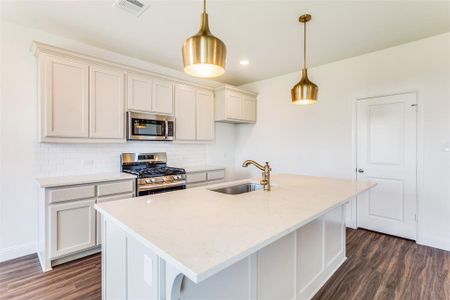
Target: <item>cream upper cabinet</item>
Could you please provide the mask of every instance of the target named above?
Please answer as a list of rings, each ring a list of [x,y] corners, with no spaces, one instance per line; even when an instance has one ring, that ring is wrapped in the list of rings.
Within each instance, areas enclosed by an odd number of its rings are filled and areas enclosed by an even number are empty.
[[[176,85],[175,88],[175,131],[175,136],[177,140],[196,140],[196,92],[195,88],[183,85]]]
[[[243,90],[228,85],[215,89],[215,120],[218,121],[233,123],[256,123],[256,116],[257,102],[255,93]]]
[[[88,122],[89,102],[89,66],[88,64],[78,60],[47,55],[43,55],[39,57],[41,116],[41,137],[63,137],[86,138],[89,134]]]
[[[154,80],[153,84],[152,111],[153,113],[172,115],[173,113],[173,83],[168,81]]]
[[[125,106],[124,95],[125,75],[125,71],[103,66],[90,65],[90,98],[89,107],[90,117],[89,119],[90,137],[96,138],[125,139],[124,131],[125,123],[124,124]]]
[[[251,95],[245,95],[244,93],[243,99],[241,103],[241,107],[242,119],[251,122],[256,122],[256,97],[255,97]]]
[[[226,104],[227,117],[230,119],[234,119],[238,120],[241,119],[241,107],[243,99],[243,95],[239,93],[231,91],[225,91],[226,97],[226,101],[225,106]]]
[[[196,107],[196,140],[207,141],[214,140],[215,133],[214,112],[214,96],[212,92],[204,90],[197,90]]]
[[[135,73],[128,73],[127,98],[127,106],[128,110],[142,111],[147,112],[151,112],[152,108],[152,99],[153,79],[149,76],[141,74]]]
[[[131,111],[147,112],[149,113],[173,115],[173,84],[172,82],[152,77],[148,75],[144,74],[130,72],[128,73],[127,98],[127,109]]]
[[[175,120],[176,128],[175,132],[176,140],[183,141],[210,141],[214,140],[215,131],[214,116],[214,94],[210,91],[197,88],[185,85],[175,85]]]
[[[111,143],[126,142],[126,131],[125,112],[129,111],[176,116],[175,125],[175,139],[181,141],[213,141],[215,133],[215,96],[209,89],[179,83],[175,80],[115,63],[47,45],[34,41],[33,47],[38,63],[39,135],[39,142],[60,143]],[[246,96],[234,90],[227,99],[228,106],[222,110],[230,115],[227,120],[243,122],[255,113],[256,109],[243,104]]]

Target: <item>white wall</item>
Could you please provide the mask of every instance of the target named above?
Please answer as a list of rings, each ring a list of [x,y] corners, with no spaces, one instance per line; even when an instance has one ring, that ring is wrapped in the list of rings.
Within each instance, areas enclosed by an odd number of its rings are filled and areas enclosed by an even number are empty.
[[[102,49],[96,48],[67,39],[29,28],[22,27],[8,22],[1,22],[1,75],[0,134],[1,145],[0,152],[0,261],[34,252],[36,236],[36,208],[37,202],[35,177],[119,171],[119,155],[123,152],[146,152],[167,151],[169,164],[175,166],[188,166],[210,164],[232,166],[234,162],[234,148],[235,126],[227,124],[216,124],[216,144],[178,144],[167,142],[135,142],[124,144],[107,144],[97,145],[75,144],[37,144],[37,120],[36,59],[30,50],[33,40],[36,40],[91,55],[183,79],[188,79],[184,73],[141,61]],[[214,86],[214,81],[205,83]]]
[[[111,171],[118,170],[118,155],[124,151],[167,151],[171,165],[221,164],[229,167],[234,164],[241,170],[240,165],[244,159],[269,160],[275,172],[287,172],[348,178],[352,177],[352,98],[362,96],[370,96],[408,90],[419,90],[423,103],[422,108],[424,137],[423,154],[423,186],[421,192],[422,205],[420,215],[420,241],[430,245],[450,249],[450,153],[444,151],[450,140],[450,34],[443,35],[358,57],[310,69],[310,76],[319,86],[319,104],[312,106],[297,107],[290,104],[290,89],[300,76],[298,72],[247,85],[246,87],[258,91],[258,120],[256,125],[244,125],[216,124],[216,143],[212,145],[149,142],[107,145],[61,145],[37,143],[37,110],[35,58],[29,50],[33,39],[65,48],[180,78],[187,79],[183,73],[73,41],[43,32],[1,21],[1,35],[0,168],[0,260],[33,252],[36,238],[36,196],[35,177]]]
[[[243,86],[258,92],[258,108],[256,125],[241,125],[238,130],[236,160],[238,165],[245,159],[251,158],[261,161],[270,160],[274,172],[288,172],[315,175],[350,178],[354,175],[352,152],[352,102],[353,98],[372,96],[407,91],[418,91],[420,99],[419,126],[423,127],[423,149],[419,147],[419,179],[423,177],[423,185],[419,185],[419,242],[433,246],[450,249],[450,152],[445,150],[450,146],[450,33],[437,36],[392,48],[309,69],[310,79],[319,85],[319,100],[316,105],[306,106],[295,106],[290,103],[290,89],[299,79],[300,71]]]

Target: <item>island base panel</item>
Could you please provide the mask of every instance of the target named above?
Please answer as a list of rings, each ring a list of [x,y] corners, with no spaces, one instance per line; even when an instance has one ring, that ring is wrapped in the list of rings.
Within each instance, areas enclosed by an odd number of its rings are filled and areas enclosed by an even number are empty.
[[[336,208],[227,268],[196,284],[167,262],[159,257],[138,240],[130,236],[112,221],[105,218],[103,252],[103,299],[113,299],[119,295],[125,299],[136,299],[140,298],[151,299],[240,299],[258,300],[289,299],[310,299],[345,260],[345,245],[344,206]]]

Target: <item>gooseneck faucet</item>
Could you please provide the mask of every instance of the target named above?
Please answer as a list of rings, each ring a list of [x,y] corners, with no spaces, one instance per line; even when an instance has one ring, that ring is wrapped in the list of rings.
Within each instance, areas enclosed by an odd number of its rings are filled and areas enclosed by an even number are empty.
[[[267,163],[266,161],[264,166],[260,164],[253,160],[247,160],[243,162],[242,167],[246,167],[251,164],[263,171],[262,174],[262,179],[260,182],[260,184],[264,186],[264,190],[266,191],[270,191],[270,174],[271,168],[268,162]]]

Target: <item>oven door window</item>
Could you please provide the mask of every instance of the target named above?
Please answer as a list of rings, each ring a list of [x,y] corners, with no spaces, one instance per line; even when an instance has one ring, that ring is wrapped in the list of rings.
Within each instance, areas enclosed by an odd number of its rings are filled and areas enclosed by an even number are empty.
[[[132,121],[132,133],[133,135],[142,136],[152,136],[156,137],[161,136],[165,136],[165,121],[154,120],[138,119],[133,118]]]

